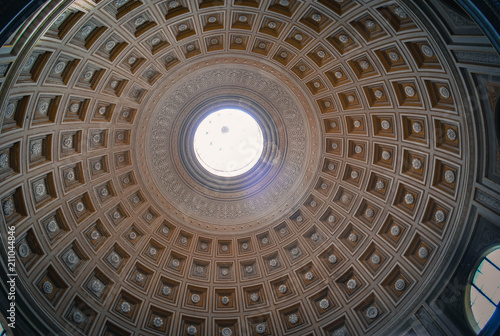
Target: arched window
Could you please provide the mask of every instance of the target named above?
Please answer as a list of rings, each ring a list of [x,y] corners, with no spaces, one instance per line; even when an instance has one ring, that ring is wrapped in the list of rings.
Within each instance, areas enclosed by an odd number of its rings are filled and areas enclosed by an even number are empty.
[[[471,282],[470,295],[470,304],[472,314],[477,325],[473,325],[474,329],[479,333],[485,326],[488,322],[498,306],[500,299],[500,246],[483,258],[475,272]]]

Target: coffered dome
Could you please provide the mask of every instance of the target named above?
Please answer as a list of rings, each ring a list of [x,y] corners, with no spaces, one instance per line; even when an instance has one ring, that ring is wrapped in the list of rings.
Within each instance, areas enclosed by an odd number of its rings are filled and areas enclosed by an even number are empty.
[[[8,42],[9,53],[0,66],[1,83],[0,196],[2,207],[2,238],[15,228],[20,303],[34,311],[26,318],[42,334],[95,335],[368,335],[409,334],[433,324],[445,334],[455,332],[434,322],[432,305],[457,267],[475,226],[474,207],[481,206],[494,218],[499,214],[494,204],[476,199],[486,154],[475,149],[485,141],[478,125],[482,111],[490,111],[499,88],[497,56],[475,23],[451,3],[419,4],[409,1],[301,0],[79,0],[72,2],[48,1]],[[467,59],[474,43],[496,60]],[[470,77],[468,70],[490,74],[490,78]],[[477,34],[476,43],[456,36]],[[492,182],[489,194],[498,195],[498,185]],[[451,41],[462,44],[457,53]],[[7,256],[7,237],[2,252]]]

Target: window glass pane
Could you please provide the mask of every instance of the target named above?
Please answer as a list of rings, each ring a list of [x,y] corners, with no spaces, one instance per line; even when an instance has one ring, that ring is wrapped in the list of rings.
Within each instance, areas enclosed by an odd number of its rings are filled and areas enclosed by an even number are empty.
[[[471,306],[474,317],[478,325],[481,330],[485,326],[493,314],[496,307],[489,302],[486,298],[473,287],[471,287]]]
[[[497,304],[498,304],[499,293],[500,275],[500,271],[493,266],[487,261],[483,260],[479,266],[476,273],[474,277],[473,283],[489,298]]]
[[[482,269],[485,262],[485,260],[483,260],[480,264],[476,270],[476,272],[473,279],[473,283],[478,287],[481,288],[485,280],[482,273]]]
[[[490,253],[487,257],[490,261],[498,267],[500,268],[500,249],[498,249]]]
[[[499,304],[500,300],[500,279],[498,274],[496,278],[490,278],[490,280],[487,284],[488,295],[491,301],[492,301],[497,305]],[[500,271],[496,272],[500,273]]]

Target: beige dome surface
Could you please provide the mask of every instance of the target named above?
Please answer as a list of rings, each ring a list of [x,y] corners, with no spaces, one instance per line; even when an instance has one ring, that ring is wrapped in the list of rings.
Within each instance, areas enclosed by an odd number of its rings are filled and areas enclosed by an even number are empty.
[[[254,0],[78,1],[67,3],[50,2],[32,17],[33,36],[24,43],[3,79],[1,101],[0,170],[3,238],[10,226],[15,226],[19,291],[52,332],[73,335],[373,335],[405,334],[411,328],[410,319],[419,307],[431,305],[427,299],[448,267],[456,267],[473,225],[467,218],[476,194],[472,189],[478,170],[477,136],[467,88],[469,80],[459,69],[456,56],[447,48],[447,37],[429,14],[427,5],[403,1]],[[243,175],[227,178],[211,174],[201,166],[193,152],[194,132],[201,119],[209,113],[227,107],[242,109],[256,118],[264,133],[264,151],[255,167]],[[465,27],[478,31],[472,20],[462,17]],[[488,40],[481,36],[485,52]]]

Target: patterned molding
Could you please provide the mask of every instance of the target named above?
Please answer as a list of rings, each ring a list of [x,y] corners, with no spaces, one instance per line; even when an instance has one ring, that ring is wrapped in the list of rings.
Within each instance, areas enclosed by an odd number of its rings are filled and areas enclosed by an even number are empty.
[[[500,66],[500,57],[497,53],[473,51],[462,51],[454,50],[453,52],[458,62],[462,63],[473,64],[479,64],[489,66]]]

